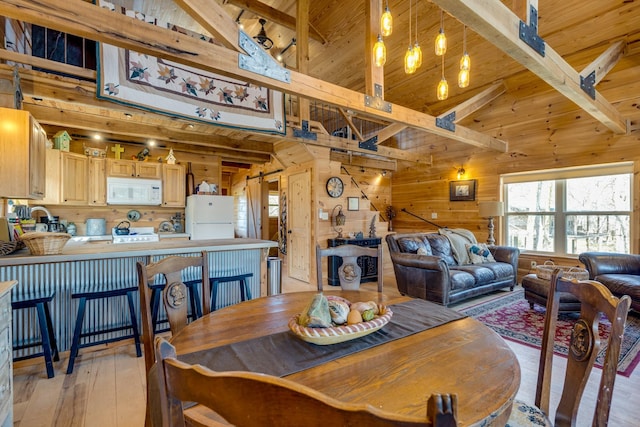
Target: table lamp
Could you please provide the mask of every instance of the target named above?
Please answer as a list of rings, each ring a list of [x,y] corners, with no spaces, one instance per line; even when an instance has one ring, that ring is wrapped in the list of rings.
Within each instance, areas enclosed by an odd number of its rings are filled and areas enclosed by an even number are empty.
[[[503,202],[499,201],[486,201],[484,202],[479,202],[479,215],[484,218],[488,218],[488,236],[487,243],[491,245],[495,244],[494,231],[494,223],[493,221],[494,217],[499,217],[503,216]]]

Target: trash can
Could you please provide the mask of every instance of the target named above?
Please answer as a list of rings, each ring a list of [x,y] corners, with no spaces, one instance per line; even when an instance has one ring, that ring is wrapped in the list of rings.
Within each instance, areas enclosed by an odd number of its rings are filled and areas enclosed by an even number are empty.
[[[267,263],[268,275],[267,281],[268,291],[267,289],[268,295],[276,295],[282,292],[281,272],[282,264],[282,260],[277,257],[268,257]]]

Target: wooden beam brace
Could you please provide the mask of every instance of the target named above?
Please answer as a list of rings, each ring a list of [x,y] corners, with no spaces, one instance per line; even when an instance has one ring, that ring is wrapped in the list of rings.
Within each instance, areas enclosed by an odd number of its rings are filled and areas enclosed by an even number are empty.
[[[317,134],[317,140],[310,140],[294,137],[291,129],[287,129],[287,140],[289,140],[312,145],[341,150],[355,152],[363,154],[372,155],[371,150],[363,149],[359,147],[358,141],[321,134]],[[426,164],[430,164],[431,159],[426,156],[418,155],[415,153],[383,146],[379,146],[375,154],[381,158],[385,158],[408,161],[415,163]]]
[[[278,24],[295,31],[296,29],[296,19],[293,17],[283,12],[257,0],[227,0],[226,2],[242,9],[247,10],[270,21]],[[328,43],[327,40],[310,22],[309,25],[309,34],[311,38],[324,44]]]
[[[384,128],[377,133],[378,140],[378,144],[380,144],[388,139],[401,132],[409,126],[399,123],[392,123],[392,124]]]
[[[348,114],[344,109],[339,107],[338,110],[347,123],[352,132],[355,134],[357,140],[359,141],[363,141],[364,139],[362,135],[353,122],[351,115]]]
[[[96,79],[96,72],[92,70],[84,68],[66,64],[51,60],[15,52],[2,49],[0,49],[0,60],[10,61],[58,72],[95,81]]]
[[[61,3],[56,0],[40,0],[36,3],[28,0],[3,0],[0,4],[0,15],[28,22],[35,22],[52,29],[171,60],[187,65],[233,77],[281,91],[318,100],[392,122],[398,122],[420,130],[482,148],[507,152],[507,143],[496,138],[458,125],[453,132],[439,128],[435,125],[435,117],[398,105],[393,105],[392,112],[381,111],[373,107],[366,107],[364,94],[296,72],[291,71],[291,84],[263,77],[238,67],[238,54],[226,48],[210,44],[176,32],[140,22],[132,18],[106,10],[80,0],[71,0]]]
[[[455,118],[454,122],[458,122],[481,108],[493,100],[505,93],[506,89],[504,85],[503,81],[499,81],[466,101],[443,113],[439,117],[444,117],[455,111]]]
[[[584,77],[593,73],[595,74],[595,84],[599,83],[618,62],[624,55],[625,50],[627,43],[623,40],[619,40],[611,45],[610,47],[591,63],[580,72],[580,75]]]
[[[596,91],[594,100],[580,88],[580,76],[560,55],[547,45],[545,47],[545,56],[540,56],[518,37],[520,19],[501,2],[488,2],[481,0],[433,0],[433,2],[502,50],[579,106],[585,111],[616,134],[626,134],[626,121],[618,111]]]
[[[238,27],[234,20],[228,14],[218,2],[207,0],[174,0],[175,3],[189,14],[192,18],[213,35],[216,40],[228,48],[241,52],[242,50],[238,44]]]
[[[397,171],[397,161],[378,159],[355,154],[351,152],[349,153],[331,150],[330,155],[330,160],[340,162],[344,165],[350,165],[368,168],[382,169],[393,172]]]

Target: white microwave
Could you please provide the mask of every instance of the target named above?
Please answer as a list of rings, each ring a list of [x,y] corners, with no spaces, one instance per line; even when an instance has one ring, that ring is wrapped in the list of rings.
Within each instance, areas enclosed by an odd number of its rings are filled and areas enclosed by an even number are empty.
[[[107,204],[118,205],[161,205],[162,201],[162,181],[154,179],[124,178],[112,177],[107,177]]]

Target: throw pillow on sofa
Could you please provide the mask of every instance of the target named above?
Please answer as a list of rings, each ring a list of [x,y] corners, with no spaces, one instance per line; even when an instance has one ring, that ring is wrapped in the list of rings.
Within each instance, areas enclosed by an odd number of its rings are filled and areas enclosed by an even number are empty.
[[[493,256],[485,243],[477,243],[475,244],[466,244],[467,251],[472,264],[479,264],[491,262],[496,262]]]

